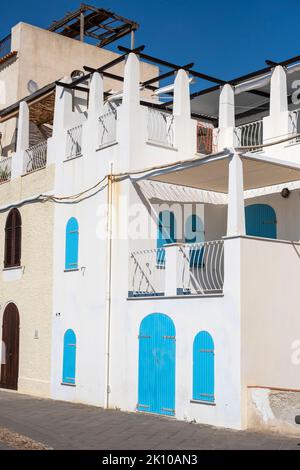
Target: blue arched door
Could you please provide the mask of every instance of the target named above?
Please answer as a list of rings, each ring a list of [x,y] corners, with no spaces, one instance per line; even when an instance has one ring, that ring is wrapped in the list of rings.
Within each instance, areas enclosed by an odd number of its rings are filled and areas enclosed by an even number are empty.
[[[139,365],[138,404],[137,409],[141,411],[173,416],[175,413],[175,327],[173,322],[168,316],[159,313],[155,313],[144,318],[141,324],[139,338]]]
[[[276,214],[274,210],[270,205],[264,204],[254,204],[246,207],[245,210],[246,234],[252,236],[254,236],[277,239],[277,225]]]

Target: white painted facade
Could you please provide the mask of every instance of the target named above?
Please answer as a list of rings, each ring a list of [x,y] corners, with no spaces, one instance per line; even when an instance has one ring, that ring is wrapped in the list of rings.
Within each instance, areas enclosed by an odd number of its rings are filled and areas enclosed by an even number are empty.
[[[51,394],[53,398],[136,412],[138,402],[139,332],[141,322],[150,313],[163,313],[173,320],[176,330],[175,395],[175,418],[237,429],[266,425],[298,432],[293,423],[293,410],[284,415],[276,414],[269,397],[275,390],[300,396],[300,381],[299,366],[292,357],[300,329],[298,283],[300,267],[299,249],[300,229],[299,189],[295,181],[300,181],[298,157],[300,143],[287,140],[290,136],[285,71],[281,66],[276,66],[271,79],[270,115],[263,118],[264,144],[274,141],[273,145],[255,153],[235,147],[234,88],[227,84],[221,90],[219,104],[218,151],[207,157],[197,154],[196,120],[191,118],[191,106],[188,73],[182,69],[177,72],[174,85],[174,106],[168,124],[172,129],[164,143],[151,140],[151,112],[160,112],[140,103],[140,65],[138,57],[132,53],[127,56],[121,104],[117,106],[116,133],[101,147],[99,143],[102,130],[101,120],[110,108],[104,101],[102,76],[96,72],[91,79],[88,110],[81,114],[72,109],[72,91],[57,85],[52,136],[48,141],[47,166],[55,166],[55,181],[51,194],[63,199],[54,201],[52,299]],[[159,194],[151,200],[140,193],[138,182],[154,178],[163,182],[192,187],[196,192],[189,196],[204,224],[204,241],[224,240],[224,284],[214,292],[210,286],[197,294],[178,295],[180,271],[180,251],[185,240],[182,235],[176,236],[176,243],[166,248],[164,296],[130,296],[132,273],[129,268],[132,251],[155,250],[157,243],[157,215],[148,213],[153,205],[158,209],[171,202],[177,221],[188,196],[182,191],[164,201]],[[215,345],[215,402],[207,403],[193,400],[193,340],[200,331],[209,331]],[[271,205],[276,213],[277,240],[246,235],[245,206],[256,203]],[[25,151],[28,144],[29,115],[26,103],[20,104],[17,158],[12,160],[12,181],[22,174]],[[76,379],[74,384],[62,384],[64,333],[70,328],[76,333]],[[65,270],[66,224],[73,216],[79,223],[78,266],[73,270]],[[82,125],[82,142],[76,156],[69,153],[68,130]],[[290,197],[282,198],[278,183],[291,189]],[[146,237],[136,233],[147,226]],[[201,190],[206,191],[211,203],[207,203]],[[202,171],[206,185],[201,186]],[[136,209],[140,217],[135,225]],[[157,269],[157,259],[151,268]],[[226,191],[222,189],[226,178]]]

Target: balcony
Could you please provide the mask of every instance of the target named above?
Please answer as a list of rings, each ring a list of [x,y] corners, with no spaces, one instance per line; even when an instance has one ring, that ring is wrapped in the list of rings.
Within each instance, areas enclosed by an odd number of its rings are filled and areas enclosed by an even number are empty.
[[[98,142],[99,148],[102,148],[111,145],[116,142],[117,120],[117,111],[113,108],[107,112],[99,117],[99,144]]]
[[[295,143],[300,142],[300,109],[297,109],[289,112],[289,124],[290,132],[293,136],[294,134],[296,135],[295,139],[291,141],[291,143]]]
[[[170,290],[176,293],[174,295],[195,295],[202,296],[222,294],[223,290],[224,276],[224,244],[222,240],[184,244],[182,243],[167,245],[163,248],[135,251],[130,254],[129,297],[138,297],[161,296],[168,295]],[[175,286],[168,286],[171,278],[175,281]]]
[[[43,141],[27,149],[25,153],[24,164],[24,174],[28,174],[46,167],[47,159],[47,141]]]
[[[67,160],[75,158],[82,155],[82,125],[78,125],[78,126],[72,128],[67,131],[66,156]]]
[[[172,114],[152,108],[148,108],[147,120],[148,142],[172,148],[174,147],[174,117]]]
[[[257,151],[261,150],[261,146],[263,143],[263,119],[255,121],[236,127],[234,131],[235,147],[249,147],[251,151]]]
[[[11,177],[12,157],[2,157],[0,160],[0,184],[10,181]]]

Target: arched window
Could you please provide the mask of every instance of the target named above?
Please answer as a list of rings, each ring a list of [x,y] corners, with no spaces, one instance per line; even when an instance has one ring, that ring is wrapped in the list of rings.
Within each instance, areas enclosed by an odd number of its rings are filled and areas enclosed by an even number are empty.
[[[201,331],[196,336],[194,340],[193,351],[193,399],[198,401],[211,402],[215,402],[214,391],[214,343],[210,334],[205,331]]]
[[[65,260],[65,270],[71,270],[78,269],[78,254],[79,232],[79,226],[77,220],[74,218],[70,218],[67,224],[66,229],[66,237]]]
[[[200,217],[196,214],[192,214],[187,218],[185,226],[185,243],[191,243],[196,244],[204,242],[204,226],[202,221]],[[190,250],[190,267],[203,267],[203,261],[204,247],[201,245]]]
[[[69,384],[74,385],[76,376],[76,336],[73,330],[70,329],[65,332],[64,339],[63,362],[63,371],[62,382],[65,384]]]
[[[158,225],[157,248],[162,248],[166,244],[171,244],[176,242],[176,222],[174,213],[170,211],[167,210],[159,212]],[[159,250],[157,256],[157,263],[162,265],[165,261],[165,250]]]
[[[20,212],[15,208],[10,211],[7,217],[5,228],[5,243],[4,266],[6,268],[20,266],[21,264],[21,230],[22,222]]]

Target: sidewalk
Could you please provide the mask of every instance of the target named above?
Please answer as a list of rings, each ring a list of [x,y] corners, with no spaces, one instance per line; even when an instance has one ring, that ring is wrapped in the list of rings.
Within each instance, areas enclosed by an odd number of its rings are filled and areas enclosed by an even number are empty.
[[[13,433],[17,433],[53,449],[88,449],[131,450],[141,449],[146,450],[159,449],[190,450],[213,449],[288,449],[300,450],[300,438],[289,438],[271,434],[242,431],[234,431],[221,429],[208,426],[177,421],[173,419],[135,413],[126,413],[118,411],[111,411],[89,406],[34,398],[0,390],[0,428],[6,428]],[[0,450],[9,448],[8,443],[0,442]]]

